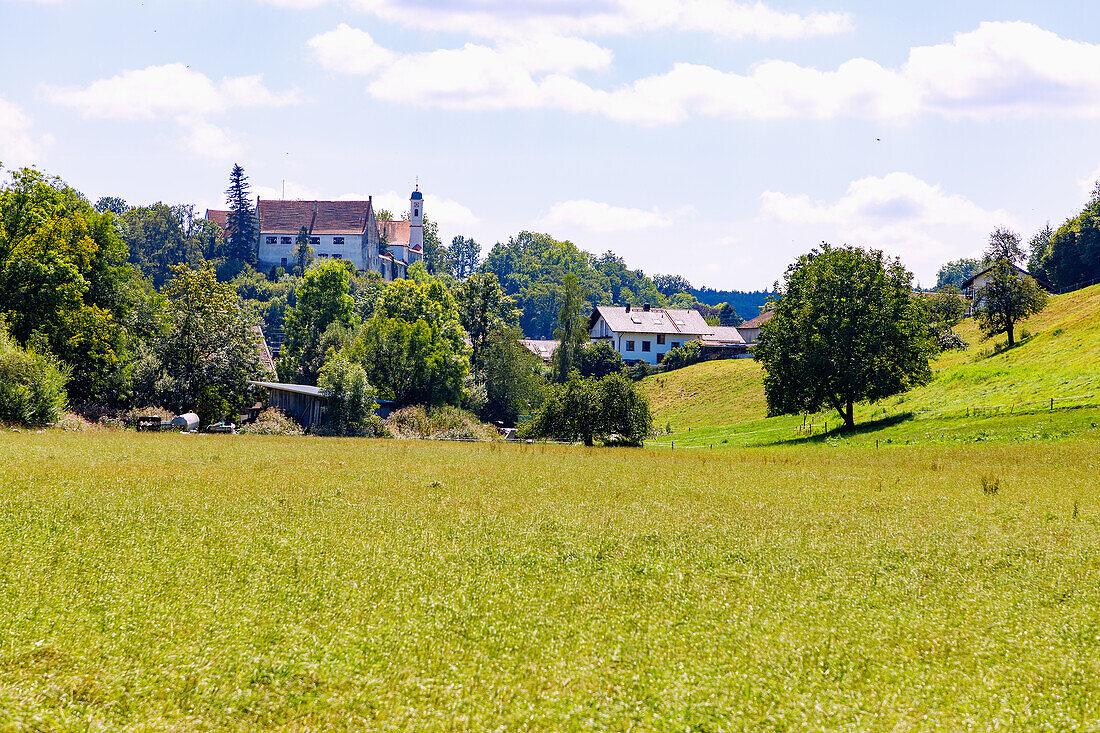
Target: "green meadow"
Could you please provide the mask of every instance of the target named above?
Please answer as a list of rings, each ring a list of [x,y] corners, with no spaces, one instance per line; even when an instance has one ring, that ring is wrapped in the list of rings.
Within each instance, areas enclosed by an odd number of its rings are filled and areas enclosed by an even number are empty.
[[[712,361],[647,378],[641,383],[654,409],[656,429],[664,433],[648,444],[666,447],[718,448],[830,441],[874,446],[886,443],[953,443],[1042,440],[1096,434],[1100,418],[1100,285],[1051,298],[1046,309],[1018,326],[1017,336],[1026,331],[1028,336],[1012,349],[1003,349],[1004,338],[983,340],[974,321],[965,319],[956,330],[970,344],[966,350],[945,352],[933,361],[933,378],[929,384],[877,403],[856,406],[857,433],[841,434],[839,416],[830,412],[807,416],[768,417],[760,365],[751,359]]]
[[[1100,726],[1100,442],[1089,434],[1021,447],[1007,440],[961,445],[894,445],[887,449],[823,443],[718,451],[594,449],[533,445],[50,431],[0,434],[0,730],[485,730],[1094,729]]]

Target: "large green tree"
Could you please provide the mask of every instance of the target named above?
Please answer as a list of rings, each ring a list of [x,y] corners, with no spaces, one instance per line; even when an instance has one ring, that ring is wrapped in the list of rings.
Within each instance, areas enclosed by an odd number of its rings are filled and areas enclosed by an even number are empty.
[[[118,219],[119,230],[129,252],[129,261],[134,264],[159,288],[172,276],[171,266],[181,264],[200,269],[203,262],[217,258],[223,254],[224,240],[220,228],[212,222],[199,217],[192,206],[157,203],[152,205],[129,208]]]
[[[283,381],[315,385],[329,347],[340,347],[340,339],[334,332],[347,331],[355,327],[359,321],[355,311],[355,303],[350,293],[351,274],[344,260],[329,260],[308,270],[302,277],[295,291],[295,305],[285,315],[285,335],[278,365],[279,376]]]
[[[853,404],[862,400],[877,401],[930,379],[929,357],[933,350],[924,309],[913,293],[912,275],[895,259],[890,261],[880,251],[824,244],[789,265],[773,306],[775,314],[760,334],[754,355],[764,368],[764,388],[770,415],[816,411],[827,405],[838,412],[848,428],[854,427]]]
[[[471,341],[471,362],[475,369],[479,368],[484,347],[490,333],[495,329],[516,324],[520,314],[513,298],[505,294],[495,274],[489,273],[474,273],[464,280],[456,283],[454,290],[461,323]]]
[[[255,265],[257,261],[257,253],[259,226],[255,207],[252,201],[250,186],[242,166],[235,164],[230,174],[230,183],[226,193],[226,202],[229,209],[226,224],[227,257],[231,260],[243,264]]]
[[[242,303],[230,284],[218,282],[215,271],[209,264],[197,271],[182,265],[173,265],[173,279],[165,285],[167,329],[164,335],[153,343],[135,369],[135,385],[143,403],[162,405],[177,412],[196,410],[205,423],[234,418],[250,401],[249,380],[261,375],[258,334],[254,330],[254,319]]]
[[[354,338],[346,348],[346,357],[363,365],[369,381],[380,397],[404,404],[459,405],[463,396],[463,382],[469,371],[469,360],[457,304],[451,291],[440,278],[429,275],[421,263],[409,268],[410,278],[396,281],[387,286],[377,300],[372,318],[357,329]]]
[[[936,290],[948,286],[959,288],[963,282],[973,275],[977,274],[981,268],[980,260],[972,258],[963,258],[943,264],[937,274]]]
[[[1039,274],[1050,280],[1059,292],[1064,292],[1100,281],[1100,183],[1088,203],[1078,215],[1068,220],[1051,234],[1045,250],[1037,262]]]
[[[614,435],[621,444],[640,445],[652,429],[652,417],[648,402],[633,382],[620,373],[612,374],[602,379],[580,377],[575,371],[568,381],[555,387],[530,425],[524,432],[530,436],[569,441],[581,440],[586,446],[593,446],[596,440],[609,441]]]
[[[486,398],[480,417],[484,420],[511,426],[516,425],[521,415],[529,414],[541,405],[546,393],[547,383],[544,377],[542,360],[526,347],[521,341],[523,334],[516,328],[500,322],[487,333],[478,362],[477,377],[484,386]]]
[[[449,251],[454,277],[461,280],[473,274],[479,264],[481,247],[474,239],[459,235],[453,238]]]
[[[576,276],[571,273],[564,276],[563,293],[558,312],[558,327],[553,336],[560,342],[552,357],[553,381],[561,383],[568,379],[571,371],[578,367],[579,353],[590,341],[587,324],[589,315],[589,310],[582,293]]]
[[[1017,323],[1042,310],[1047,302],[1047,293],[1032,277],[1022,274],[1007,260],[999,260],[993,266],[984,285],[978,289],[974,296],[975,306],[974,311],[978,323],[987,337],[1003,333],[1007,336],[1008,347],[1015,345],[1015,327]]]
[[[69,398],[79,405],[117,406],[129,399],[129,367],[135,350],[144,336],[156,331],[155,296],[126,263],[126,246],[118,236],[113,213],[98,213],[80,193],[57,178],[26,168],[11,172],[11,181],[0,188],[0,316],[5,317],[13,337],[22,347],[31,344],[38,352],[48,352],[70,367]]]

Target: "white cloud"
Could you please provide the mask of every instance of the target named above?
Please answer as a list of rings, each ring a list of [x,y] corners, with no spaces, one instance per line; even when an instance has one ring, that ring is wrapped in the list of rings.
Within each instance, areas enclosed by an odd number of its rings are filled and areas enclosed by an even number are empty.
[[[730,38],[794,39],[848,32],[853,26],[851,15],[841,12],[813,12],[805,14],[775,10],[759,1],[752,3],[727,0],[453,0],[447,3],[429,3],[422,0],[347,0],[348,5],[386,21],[419,29],[458,33],[492,39],[521,38],[542,35],[618,35],[661,30],[699,31]],[[266,0],[272,4],[288,7],[311,8],[322,4],[323,0]]]
[[[1018,227],[1012,216],[1003,210],[987,210],[963,196],[946,193],[940,186],[930,184],[908,173],[894,172],[882,177],[869,177],[853,181],[843,196],[832,202],[811,200],[807,195],[766,191],[760,196],[760,219],[764,221],[813,230],[814,236],[835,242],[872,246],[901,257],[907,265],[927,275],[943,261],[960,253],[981,251],[990,230],[997,226]]]
[[[559,202],[552,205],[548,213],[538,221],[538,226],[551,229],[559,228],[599,233],[637,231],[671,226],[673,222],[672,216],[676,213],[684,213],[684,209],[672,214],[662,213],[656,209],[648,210],[615,206],[608,203],[585,199]]]
[[[35,163],[40,158],[43,148],[51,142],[52,138],[46,135],[36,139],[31,131],[32,121],[19,105],[8,101],[0,96],[0,163],[9,168]]]
[[[243,153],[243,145],[232,137],[228,130],[213,123],[208,119],[236,108],[270,107],[294,104],[300,100],[296,89],[277,94],[265,86],[261,75],[226,77],[217,82],[179,62],[136,70],[128,70],[110,78],[97,80],[86,87],[44,87],[44,94],[51,102],[75,109],[85,118],[128,121],[172,120],[178,124],[180,143],[197,154],[213,160],[225,160]]]
[[[366,32],[341,23],[335,30],[312,37],[308,42],[321,65],[328,69],[351,74],[367,74],[382,66],[391,62],[395,54],[375,43],[372,37]]]
[[[179,123],[183,132],[182,139],[187,148],[197,155],[213,161],[228,161],[239,157],[243,152],[243,145],[234,139],[228,130],[201,119],[180,118]]]
[[[1091,197],[1094,192],[1100,184],[1100,165],[1092,173],[1084,178],[1078,180],[1078,184],[1086,200]]]
[[[281,106],[298,102],[297,91],[275,94],[263,85],[261,75],[241,77],[226,77],[217,82],[181,63],[174,63],[137,70],[127,70],[113,77],[96,81],[86,87],[45,87],[46,97],[53,102],[76,109],[85,117],[120,120],[156,119],[180,115],[207,115],[223,112],[232,107]]]
[[[911,49],[908,61],[896,70],[862,58],[851,59],[828,71],[772,59],[756,64],[743,73],[722,71],[706,65],[676,63],[670,71],[645,77],[616,89],[601,89],[569,76],[579,68],[601,69],[611,64],[611,52],[585,40],[544,35],[522,41],[510,39],[493,46],[469,43],[462,47],[401,56],[377,47],[367,34],[344,26],[309,41],[322,64],[331,69],[375,74],[367,87],[369,95],[385,101],[453,109],[557,109],[643,124],[670,124],[696,117],[728,119],[851,118],[902,121],[923,112],[986,119],[1048,115],[1091,118],[1100,116],[1100,59],[1100,45],[1071,41],[1027,23],[984,23],[972,32],[957,34],[951,43]],[[371,62],[364,65],[355,47],[339,44],[339,38],[355,33],[368,39]]]

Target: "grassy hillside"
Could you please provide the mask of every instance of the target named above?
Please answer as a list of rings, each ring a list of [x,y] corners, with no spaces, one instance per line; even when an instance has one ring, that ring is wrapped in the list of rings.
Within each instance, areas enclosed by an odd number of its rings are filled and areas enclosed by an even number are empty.
[[[1056,407],[1089,406],[1089,420],[1077,415],[1047,416],[1043,434],[1091,430],[1096,405],[1100,405],[1100,285],[1070,294],[1052,297],[1046,310],[1019,326],[1018,334],[1025,329],[1031,335],[1012,349],[994,353],[1004,338],[982,341],[975,322],[967,320],[957,329],[971,346],[966,350],[945,353],[933,362],[934,380],[925,386],[874,405],[864,404],[857,409],[857,422],[885,421],[886,436],[911,439],[927,433],[932,428],[908,423],[935,419],[944,437],[973,435],[976,430],[996,430],[1000,436],[1027,437],[1032,433],[1027,422],[1009,419],[1013,412],[1041,410],[1054,397]],[[734,442],[745,444],[791,439],[793,427],[802,423],[801,417],[767,419],[759,365],[750,360],[709,362],[643,380],[642,387],[653,403],[658,430],[670,423],[680,442],[704,443],[740,435]],[[825,412],[816,418],[817,426],[830,419],[836,427],[838,419]],[[999,422],[983,423],[995,414]]]
[[[477,444],[105,432],[79,435],[50,432],[0,435],[0,730],[555,730],[1094,730],[1100,727],[1100,545],[1095,443],[1068,440],[1034,452],[993,444],[953,447],[904,446],[888,451],[810,446],[724,453]],[[999,482],[996,495],[981,491],[980,476]]]

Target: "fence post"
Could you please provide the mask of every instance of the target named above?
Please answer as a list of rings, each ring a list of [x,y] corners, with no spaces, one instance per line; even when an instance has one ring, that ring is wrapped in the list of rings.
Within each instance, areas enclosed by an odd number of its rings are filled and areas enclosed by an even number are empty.
[[[1054,403],[1054,398],[1051,398],[1050,401],[1050,409],[1051,413],[1053,411]]]

